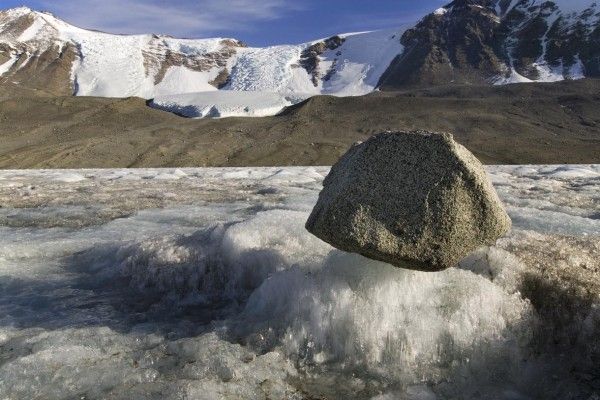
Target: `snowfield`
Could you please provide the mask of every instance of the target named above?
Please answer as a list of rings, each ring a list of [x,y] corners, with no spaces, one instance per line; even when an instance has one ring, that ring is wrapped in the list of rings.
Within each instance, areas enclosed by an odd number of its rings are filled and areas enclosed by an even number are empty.
[[[600,244],[600,165],[489,167],[490,175],[514,222],[514,230],[494,247],[482,249],[465,260],[460,267],[433,274],[403,270],[334,249],[307,233],[303,226],[329,168],[321,167],[106,170],[54,170],[0,171],[0,398],[87,399],[253,399],[280,398],[451,399],[479,399],[594,398],[600,387],[596,356],[600,353],[600,298],[567,314],[560,302],[553,311],[567,322],[546,332],[544,314],[521,292],[536,270],[595,270]],[[554,288],[548,283],[543,294],[552,297]]]
[[[395,30],[344,34],[338,35],[346,40],[335,50],[326,49],[320,56],[317,72],[321,77],[331,71],[335,71],[331,80],[319,81],[317,85],[313,84],[311,75],[299,64],[303,50],[321,40],[294,45],[280,45],[261,48],[245,47],[236,40],[228,38],[182,39],[156,35],[116,35],[82,29],[71,25],[49,14],[22,7],[7,11],[7,20],[30,16],[34,22],[19,37],[3,34],[0,20],[0,40],[10,45],[22,44],[38,50],[50,48],[57,45],[75,44],[80,54],[73,67],[72,79],[76,87],[76,95],[85,96],[118,97],[136,96],[149,99],[159,96],[178,95],[198,92],[217,91],[217,87],[210,83],[225,69],[230,75],[224,90],[278,93],[361,95],[374,90],[379,77],[402,48],[398,39],[408,25]],[[198,70],[190,66],[166,61],[173,55],[196,61],[203,66]],[[15,61],[11,60],[0,67],[0,75],[4,74]],[[166,69],[160,73],[164,64]]]
[[[400,30],[368,32],[339,35],[346,40],[341,46],[333,50],[327,50],[321,55],[318,69],[319,75],[326,75],[328,71],[335,71],[329,80],[318,80],[318,85],[314,85],[308,72],[298,64],[302,51],[312,43],[292,46],[276,46],[264,48],[241,48],[231,70],[231,74],[224,90],[216,91],[214,87],[204,92],[156,96],[150,103],[153,107],[194,118],[211,117],[215,118],[240,116],[255,117],[275,115],[286,107],[297,103],[314,95],[327,94],[338,96],[357,96],[369,93],[376,89],[379,78],[387,68],[394,57],[402,51],[399,39],[405,27]]]

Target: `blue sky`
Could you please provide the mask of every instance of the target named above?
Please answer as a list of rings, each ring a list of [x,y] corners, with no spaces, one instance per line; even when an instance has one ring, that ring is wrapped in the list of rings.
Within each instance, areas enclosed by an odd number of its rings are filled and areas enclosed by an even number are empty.
[[[426,13],[450,1],[434,0],[226,0],[190,0],[176,1],[154,0],[0,0],[0,9],[24,5],[35,9],[49,11],[77,26],[117,33],[161,33],[181,37],[210,37],[219,36],[234,37],[253,45],[261,45],[304,42],[338,33],[397,27],[404,23],[414,21]]]

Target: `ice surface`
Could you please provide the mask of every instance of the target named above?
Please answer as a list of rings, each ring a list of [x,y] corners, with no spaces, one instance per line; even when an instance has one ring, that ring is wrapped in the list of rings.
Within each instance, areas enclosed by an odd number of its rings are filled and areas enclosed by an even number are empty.
[[[178,114],[186,117],[195,118],[209,117],[218,118],[238,116],[255,117],[274,115],[280,112],[286,107],[298,103],[311,95],[290,94],[288,95],[275,93],[242,91],[229,91],[205,92],[177,95],[159,96],[153,99],[151,103],[153,107]]]
[[[593,251],[600,239],[600,165],[576,166],[490,166],[491,178],[515,222],[513,232],[494,247],[477,250],[456,268],[434,274],[406,271],[333,249],[306,232],[303,226],[328,171],[326,167],[28,171],[0,171],[0,398],[89,399],[208,399],[305,398],[424,399],[481,399],[589,398],[598,392],[599,377],[591,355],[600,354],[600,298],[577,317],[577,335],[568,337],[569,350],[543,346],[539,339],[545,322],[532,301],[521,292],[537,264],[554,266],[547,249],[536,251],[535,242],[555,242],[563,268],[594,268]],[[528,253],[516,252],[518,247],[534,246]],[[581,253],[581,245],[592,250],[588,257]]]

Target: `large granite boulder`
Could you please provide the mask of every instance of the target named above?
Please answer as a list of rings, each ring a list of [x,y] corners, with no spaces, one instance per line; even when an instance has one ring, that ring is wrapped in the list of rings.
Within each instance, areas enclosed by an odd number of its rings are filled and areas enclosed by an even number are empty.
[[[357,253],[404,268],[426,271],[439,271],[453,266],[478,247],[492,244],[510,229],[511,222],[490,182],[482,165],[466,148],[455,142],[451,134],[417,131],[413,132],[386,132],[372,137],[363,143],[355,144],[333,167],[324,181],[324,188],[305,226],[311,233],[341,250]]]

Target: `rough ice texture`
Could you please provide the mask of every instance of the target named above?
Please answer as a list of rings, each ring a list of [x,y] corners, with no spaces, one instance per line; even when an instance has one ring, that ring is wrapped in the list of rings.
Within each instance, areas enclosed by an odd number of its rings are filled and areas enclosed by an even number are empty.
[[[0,171],[0,398],[87,399],[305,399],[323,398],[406,399],[590,399],[599,394],[600,324],[599,204],[600,165],[489,167],[490,176],[515,223],[511,232],[494,246],[478,250],[457,267],[434,274],[404,270],[335,249],[306,232],[303,225],[317,198],[328,168],[236,168],[50,171]]]
[[[510,229],[511,222],[490,182],[482,165],[467,149],[455,142],[450,134],[441,134],[422,131],[409,132],[388,132],[373,136],[365,142],[353,146],[334,166],[324,182],[324,188],[305,226],[309,231],[325,241],[342,250],[356,253],[400,267],[426,271],[439,271],[453,266],[478,247],[492,244]]]

